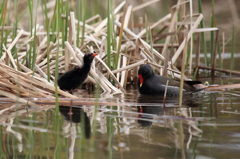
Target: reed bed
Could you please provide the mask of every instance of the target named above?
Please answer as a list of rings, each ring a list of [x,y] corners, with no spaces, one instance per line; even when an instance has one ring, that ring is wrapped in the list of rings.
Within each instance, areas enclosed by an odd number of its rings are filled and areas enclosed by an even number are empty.
[[[194,66],[192,60],[193,48],[196,47],[196,54],[200,55],[201,40],[205,39],[200,37],[206,32],[214,32],[219,30],[216,27],[206,28],[201,24],[204,16],[200,13],[192,13],[192,2],[179,0],[177,4],[171,8],[170,13],[153,23],[147,22],[147,18],[145,18],[146,23],[143,22],[143,17],[139,17],[139,23],[134,23],[134,13],[150,5],[158,2],[160,0],[152,0],[138,6],[129,6],[125,0],[114,9],[108,6],[108,17],[104,18],[97,14],[86,20],[84,10],[82,12],[82,21],[76,18],[74,12],[69,13],[67,8],[63,8],[64,12],[60,12],[61,10],[59,3],[63,3],[68,7],[68,2],[52,1],[43,3],[43,8],[48,8],[49,12],[44,11],[45,19],[45,24],[35,24],[31,22],[32,27],[30,31],[25,31],[18,26],[5,26],[3,22],[0,29],[3,40],[1,44],[0,71],[0,95],[14,99],[24,103],[28,102],[26,98],[55,98],[55,91],[63,98],[79,98],[75,96],[56,88],[56,79],[59,73],[63,73],[69,70],[75,65],[82,65],[82,58],[86,52],[91,52],[95,51],[100,54],[95,58],[87,81],[100,85],[102,91],[111,94],[117,94],[125,92],[126,84],[137,82],[137,71],[139,66],[145,63],[151,64],[158,73],[183,80],[191,80],[185,75],[185,71],[181,72],[178,68],[186,69],[191,76],[194,69],[202,68],[216,70],[216,63],[212,62],[212,67],[200,66],[198,61]],[[59,24],[55,27],[59,29],[50,28],[50,20],[54,21],[54,17]],[[214,48],[213,53],[217,50],[217,43],[213,43]],[[190,8],[190,13],[185,11],[186,7]],[[196,60],[199,61],[198,55]],[[1,4],[6,8],[5,4]],[[12,32],[16,27],[16,31]],[[212,54],[216,57],[216,53]],[[62,29],[61,24],[64,26]],[[234,71],[229,72],[234,73]]]

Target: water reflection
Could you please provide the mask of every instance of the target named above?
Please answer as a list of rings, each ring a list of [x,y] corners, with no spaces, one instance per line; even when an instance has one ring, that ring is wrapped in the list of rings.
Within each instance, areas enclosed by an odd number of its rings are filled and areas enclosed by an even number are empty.
[[[60,106],[59,108],[61,113],[65,118],[65,122],[63,126],[63,130],[65,131],[65,134],[70,133],[68,128],[74,123],[74,125],[83,121],[84,129],[84,133],[86,138],[89,139],[91,134],[91,126],[89,118],[85,112],[81,108],[77,107],[64,106]]]
[[[179,97],[167,97],[165,101],[163,101],[164,96],[155,96],[143,95],[139,95],[137,101],[139,103],[159,103],[159,106],[174,107],[178,107],[179,101]],[[190,96],[185,96],[183,97],[183,101],[182,106],[187,107],[197,107],[201,105],[202,95],[200,94],[194,94]]]
[[[165,151],[169,151],[171,149],[165,149],[173,146],[172,144],[179,150],[182,158],[186,158],[185,153],[186,149],[190,149],[189,148],[194,136],[198,138],[202,136],[203,130],[197,127],[202,118],[196,118],[192,116],[192,108],[196,108],[201,106],[201,96],[183,97],[183,108],[178,108],[178,104],[179,102],[178,98],[167,98],[164,104],[162,96],[152,96],[140,95],[138,98],[138,103],[142,103],[142,106],[137,106],[138,116],[138,122],[142,128],[149,128],[149,132],[147,136],[142,135],[149,144],[154,145],[162,145],[162,147]],[[170,142],[167,144],[163,144],[166,139],[163,138],[167,138]],[[150,103],[154,104],[154,106],[149,106]],[[156,130],[158,133],[158,135],[155,134]],[[159,106],[155,105],[158,102]]]
[[[15,104],[0,105],[0,158],[14,158],[14,155],[18,157],[33,158],[67,158],[71,159],[76,158],[112,158],[117,159],[121,158],[126,159],[141,156],[141,158],[192,158],[209,157],[210,152],[214,158],[219,158],[227,152],[231,152],[227,158],[235,158],[240,155],[236,148],[239,147],[239,125],[240,121],[239,110],[239,92],[229,92],[218,93],[205,93],[201,96],[183,99],[183,108],[178,108],[178,98],[167,98],[165,105],[163,103],[162,97],[142,96],[137,96],[126,94],[116,97],[113,102],[111,99],[98,99],[110,105],[102,105],[98,107],[87,105],[89,106],[78,107],[60,106],[60,111],[62,116],[57,115],[54,106],[50,106],[27,107]],[[116,104],[120,103],[126,105],[114,106],[115,101]]]
[[[163,115],[164,113],[164,111],[162,107],[150,106],[138,106],[137,109],[139,113],[138,117],[139,119],[138,118],[138,123],[143,127],[150,127],[152,124],[152,120],[154,116],[152,115]]]
[[[163,103],[163,96],[155,96],[143,95],[139,95],[138,98],[138,103],[142,103],[144,105],[140,106],[137,106],[138,114],[139,112],[138,119],[139,117],[138,122],[142,127],[149,127],[152,125],[152,121],[155,115],[156,116],[161,116],[165,115],[171,110],[170,108],[178,107],[179,101],[177,97],[172,98],[168,97]],[[200,101],[201,96],[195,96],[197,97],[188,98],[184,98],[183,101],[183,106],[188,107],[196,107],[200,106],[201,102]],[[159,103],[159,106],[149,106],[149,103]],[[171,114],[174,115],[178,115],[176,114]],[[175,117],[174,117],[175,119],[177,118]]]

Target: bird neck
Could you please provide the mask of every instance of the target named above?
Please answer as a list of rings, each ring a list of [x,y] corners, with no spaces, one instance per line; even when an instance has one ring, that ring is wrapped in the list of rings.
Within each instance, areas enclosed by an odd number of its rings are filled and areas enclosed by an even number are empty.
[[[82,70],[88,72],[89,72],[91,67],[91,62],[90,64],[88,63],[84,63],[83,67],[82,65]]]

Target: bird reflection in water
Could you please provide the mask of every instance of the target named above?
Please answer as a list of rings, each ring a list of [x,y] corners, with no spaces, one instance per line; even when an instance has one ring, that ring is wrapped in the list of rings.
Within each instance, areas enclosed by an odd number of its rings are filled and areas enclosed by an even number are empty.
[[[142,127],[150,127],[152,124],[152,122],[154,115],[163,115],[164,110],[163,109],[162,107],[148,106],[138,106],[137,108],[139,113],[141,113],[138,116],[139,119],[138,122],[141,126]]]
[[[71,123],[76,123],[76,124],[81,122],[81,120],[84,120],[84,123],[81,124],[84,124],[84,133],[86,138],[89,139],[91,134],[91,126],[89,118],[85,112],[81,108],[77,107],[61,106],[60,105],[60,110],[61,114],[65,117],[65,120],[70,122]],[[70,115],[70,111],[71,109],[72,113]]]
[[[138,117],[138,123],[139,123],[141,127],[148,127],[152,126],[152,123],[155,117],[157,116],[170,115],[169,113],[172,112],[177,112],[171,110],[179,108],[178,107],[178,102],[179,104],[178,98],[168,97],[165,104],[163,104],[163,96],[142,95],[139,95],[138,99],[138,103],[142,103],[142,106],[138,106],[137,109],[139,114]],[[200,97],[188,98],[184,98],[183,101],[183,106],[186,107],[197,107],[201,105],[200,98],[202,97],[198,96]],[[176,114],[171,114],[171,115],[176,116],[178,115]]]

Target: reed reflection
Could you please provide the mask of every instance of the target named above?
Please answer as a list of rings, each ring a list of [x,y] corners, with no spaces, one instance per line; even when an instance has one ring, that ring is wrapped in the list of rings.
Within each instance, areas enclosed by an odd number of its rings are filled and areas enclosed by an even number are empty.
[[[152,120],[155,118],[153,117],[159,116],[156,118],[158,118],[164,115],[176,115],[176,110],[178,107],[178,102],[179,104],[178,97],[168,97],[163,105],[163,96],[155,96],[143,95],[139,95],[138,100],[137,98],[138,103],[142,103],[142,106],[138,106],[137,109],[139,114],[138,117],[139,118],[138,123],[143,127],[150,127],[152,124]],[[198,107],[201,105],[200,98],[202,97],[198,96],[197,97],[189,98],[185,97],[183,100],[183,106],[186,107]]]

